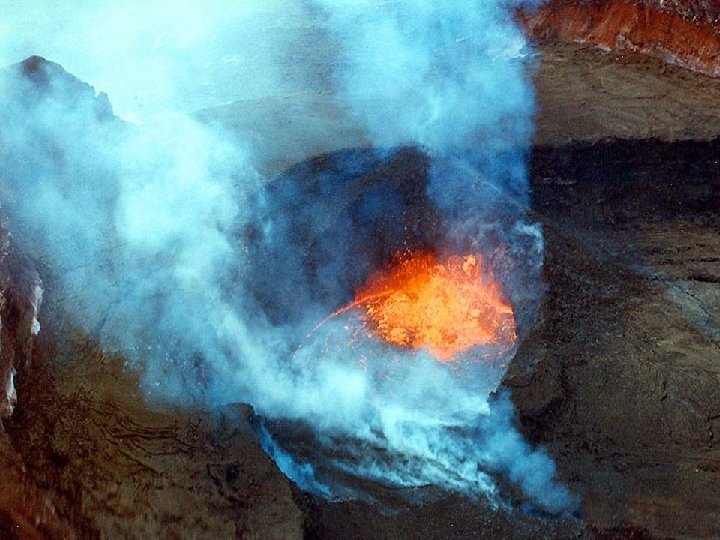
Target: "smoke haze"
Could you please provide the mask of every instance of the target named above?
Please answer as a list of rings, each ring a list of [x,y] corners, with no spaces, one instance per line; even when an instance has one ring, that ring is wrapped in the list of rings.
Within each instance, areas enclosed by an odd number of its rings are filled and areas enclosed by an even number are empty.
[[[296,421],[310,426],[323,450],[317,478],[309,464],[296,463],[262,427],[263,445],[292,479],[322,495],[351,496],[352,490],[333,482],[332,469],[395,486],[437,486],[497,500],[493,474],[502,473],[519,485],[532,503],[550,512],[573,510],[574,498],[556,481],[553,460],[519,436],[508,396],[493,396],[510,358],[484,365],[471,350],[452,371],[421,351],[400,351],[370,338],[349,345],[347,328],[357,326],[356,313],[319,323],[354,295],[353,287],[374,269],[372,232],[410,211],[405,187],[380,184],[348,199],[365,170],[396,156],[400,145],[419,146],[428,158],[426,206],[438,215],[439,250],[471,249],[491,254],[524,332],[531,323],[541,295],[542,233],[526,217],[529,203],[525,161],[532,133],[533,95],[527,76],[527,46],[512,19],[513,2],[410,1],[212,2],[209,7],[190,2],[104,2],[73,9],[50,2],[4,2],[0,8],[0,59],[9,64],[41,53],[109,95],[100,94],[56,65],[36,59],[8,68],[0,80],[0,178],[4,206],[31,251],[49,261],[54,280],[76,322],[141,373],[148,398],[213,407],[244,400],[270,421]],[[243,134],[200,123],[186,113],[227,102],[332,90],[335,103],[354,119],[377,150],[365,155],[351,152],[337,156],[339,173],[307,181],[308,169],[302,166],[270,179]],[[119,116],[140,125],[125,124],[113,115],[111,100]]]
[[[123,118],[143,122],[179,112],[185,113],[235,100],[258,98],[271,95],[290,95],[305,88],[304,71],[294,65],[290,45],[298,38],[300,29],[311,24],[308,13],[301,3],[290,0],[244,0],[240,2],[223,0],[201,3],[190,0],[126,0],[92,0],[85,2],[55,2],[51,0],[4,0],[0,5],[0,64],[7,65],[37,53],[60,64],[69,72],[111,95],[116,112]]]

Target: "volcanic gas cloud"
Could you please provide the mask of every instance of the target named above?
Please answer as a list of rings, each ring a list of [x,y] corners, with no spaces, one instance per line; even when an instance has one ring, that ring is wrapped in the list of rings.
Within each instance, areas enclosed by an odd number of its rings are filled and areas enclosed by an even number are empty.
[[[553,513],[572,509],[574,500],[556,479],[553,462],[544,451],[527,445],[515,427],[511,403],[502,392],[492,397],[519,342],[529,329],[541,296],[542,232],[530,219],[526,160],[532,133],[533,93],[528,77],[533,57],[512,14],[520,1],[315,0],[310,3],[214,2],[200,8],[189,3],[102,2],[72,14],[55,4],[9,3],[7,15],[34,22],[3,39],[2,58],[26,49],[56,59],[121,98],[120,116],[141,120],[133,127],[114,116],[107,99],[54,64],[35,61],[8,69],[0,82],[2,201],[27,248],[47,262],[66,310],[98,343],[128,358],[128,367],[140,370],[147,398],[211,409],[233,402],[250,402],[269,428],[260,430],[264,445],[291,479],[325,497],[355,497],[370,480],[389,487],[437,487],[498,501],[495,474],[518,484],[527,501]],[[223,85],[216,101],[265,97],[281,89],[282,104],[315,92],[347,115],[373,148],[326,157],[326,168],[310,162],[276,178],[251,143],[260,135],[223,131],[185,114],[200,96],[206,99],[218,85],[212,75],[250,64],[242,84]],[[313,432],[314,452],[304,454],[286,433],[297,424]],[[282,114],[268,115],[267,148],[283,134]],[[311,58],[295,58],[297,39],[317,48]],[[291,25],[259,48],[276,24]],[[313,133],[329,146],[334,134]],[[328,66],[319,70],[314,58],[326,58]],[[406,180],[386,171],[389,162]],[[407,147],[423,158],[406,158]]]

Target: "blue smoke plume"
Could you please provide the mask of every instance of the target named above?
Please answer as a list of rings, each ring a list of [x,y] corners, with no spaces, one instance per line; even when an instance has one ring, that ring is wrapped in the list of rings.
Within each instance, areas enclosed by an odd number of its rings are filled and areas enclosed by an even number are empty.
[[[119,96],[120,116],[139,125],[119,121],[106,96],[64,72],[58,65],[35,58],[8,68],[0,80],[0,178],[3,202],[28,250],[47,260],[67,311],[108,350],[120,352],[141,372],[148,398],[213,407],[244,400],[266,419],[308,425],[326,456],[315,470],[298,464],[265,433],[265,448],[297,483],[325,495],[333,487],[333,470],[395,486],[436,486],[498,501],[494,474],[507,475],[533,504],[553,513],[571,510],[575,499],[556,481],[553,460],[524,442],[514,424],[514,414],[507,398],[492,399],[513,351],[496,363],[483,364],[471,350],[450,370],[422,351],[400,351],[369,338],[350,344],[347,331],[359,323],[352,313],[314,327],[353,295],[353,288],[382,259],[375,251],[376,233],[387,228],[410,208],[404,186],[376,182],[357,194],[357,179],[374,167],[410,151],[427,169],[426,209],[434,214],[438,235],[422,237],[440,251],[470,250],[496,254],[503,284],[517,314],[521,336],[532,322],[541,295],[542,233],[527,217],[529,202],[525,160],[532,134],[533,92],[527,77],[529,49],[511,15],[516,2],[505,0],[431,2],[422,1],[317,0],[310,5],[219,2],[201,13],[189,2],[105,2],[78,14],[66,30],[21,34],[2,26],[7,38],[0,58],[43,45],[67,66]],[[268,178],[265,160],[253,151],[252,136],[200,123],[183,113],[196,107],[279,94],[289,99],[313,79],[312,69],[289,70],[296,38],[308,39],[305,23],[291,24],[292,32],[265,32],[289,13],[313,24],[318,43],[304,46],[337,68],[323,86],[376,150],[336,154],[337,167],[303,185],[314,167],[300,164],[279,178]],[[202,96],[219,80],[195,82],[194,77],[214,62],[233,66],[244,43],[231,38],[240,27],[265,45],[248,52],[253,61],[237,67],[248,88],[229,96],[226,89],[211,104]],[[49,16],[69,19],[68,13],[48,2],[9,3],[0,8],[0,19],[50,29]],[[145,88],[159,75],[159,86],[150,94]],[[117,64],[123,77],[112,75]]]

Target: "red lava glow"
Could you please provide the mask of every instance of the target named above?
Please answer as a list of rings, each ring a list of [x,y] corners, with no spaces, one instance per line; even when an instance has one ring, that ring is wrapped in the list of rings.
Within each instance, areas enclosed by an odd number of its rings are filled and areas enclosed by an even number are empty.
[[[386,271],[373,275],[357,294],[354,301],[339,312],[358,307],[363,308],[365,321],[370,331],[391,344],[412,349],[427,349],[440,362],[452,362],[458,353],[479,345],[511,345],[517,337],[513,308],[502,297],[500,285],[485,269],[483,257],[479,254],[452,256],[439,260],[436,255],[424,251],[398,256]]]

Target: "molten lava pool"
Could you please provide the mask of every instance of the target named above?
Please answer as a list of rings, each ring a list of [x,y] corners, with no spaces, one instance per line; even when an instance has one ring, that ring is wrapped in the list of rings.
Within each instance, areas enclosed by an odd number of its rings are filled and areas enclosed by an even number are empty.
[[[421,252],[398,256],[386,271],[373,275],[357,294],[352,304],[342,311],[355,307],[364,308],[365,321],[370,331],[393,345],[415,349],[426,349],[441,362],[452,362],[457,354],[479,345],[511,345],[516,339],[515,317],[511,305],[502,297],[500,285],[487,270],[482,255],[450,256],[440,260],[432,253]]]

